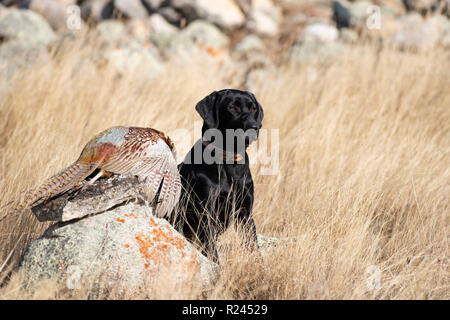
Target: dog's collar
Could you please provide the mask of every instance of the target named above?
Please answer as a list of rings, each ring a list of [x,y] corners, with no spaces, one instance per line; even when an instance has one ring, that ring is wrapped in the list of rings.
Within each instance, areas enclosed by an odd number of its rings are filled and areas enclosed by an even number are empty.
[[[243,160],[243,156],[241,154],[228,151],[222,149],[218,147],[213,145],[212,142],[203,138],[202,139],[202,143],[206,148],[210,148],[216,150],[214,151],[222,155],[224,161],[225,160],[232,159],[236,162],[239,162]]]

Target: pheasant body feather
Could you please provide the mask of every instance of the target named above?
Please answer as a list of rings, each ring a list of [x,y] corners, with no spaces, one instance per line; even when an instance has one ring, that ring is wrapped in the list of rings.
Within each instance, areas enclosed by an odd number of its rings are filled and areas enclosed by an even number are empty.
[[[92,138],[83,149],[77,161],[48,180],[28,196],[24,202],[14,209],[14,213],[20,211],[30,206],[35,206],[55,196],[63,193],[76,186],[90,175],[98,168],[114,174],[124,174],[135,175],[143,178],[146,188],[146,200],[151,203],[160,189],[160,194],[155,212],[158,217],[162,217],[171,211],[178,201],[181,190],[181,185],[177,167],[174,146],[170,139],[161,132],[150,128],[128,127],[113,127],[102,132]]]

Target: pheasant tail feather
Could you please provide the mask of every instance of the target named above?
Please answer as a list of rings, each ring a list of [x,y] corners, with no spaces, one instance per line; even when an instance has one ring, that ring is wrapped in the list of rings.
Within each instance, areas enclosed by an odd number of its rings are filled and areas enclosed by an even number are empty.
[[[24,201],[14,208],[10,214],[17,214],[31,206],[36,206],[57,195],[65,192],[73,187],[82,181],[92,173],[99,165],[100,161],[96,162],[88,163],[85,164],[76,162],[58,173],[49,179],[34,191],[29,193]],[[0,219],[0,222],[7,216],[6,215]]]

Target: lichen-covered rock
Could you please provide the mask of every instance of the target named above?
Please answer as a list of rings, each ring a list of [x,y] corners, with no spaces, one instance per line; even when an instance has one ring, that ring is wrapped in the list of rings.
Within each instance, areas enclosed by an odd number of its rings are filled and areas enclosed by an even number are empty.
[[[45,46],[42,44],[31,43],[20,41],[8,41],[0,46],[0,80],[8,82],[17,72],[38,64],[44,64],[48,62],[50,58]]]
[[[127,17],[132,18],[136,18],[143,19],[147,17],[148,13],[145,7],[141,1],[139,0],[115,0],[114,3],[115,8],[126,15]]]
[[[247,22],[247,26],[250,30],[263,35],[270,36],[274,36],[278,34],[279,30],[279,23],[281,20],[281,12],[280,8],[277,8],[271,0],[253,0],[251,3],[251,8],[248,21]]]
[[[37,44],[43,44],[45,45],[56,39],[56,36],[52,29],[42,16],[29,10],[10,10],[7,14],[0,18],[0,38],[1,38],[7,41],[12,40],[17,40]]]
[[[265,48],[265,46],[261,39],[257,36],[253,34],[252,34],[245,37],[238,43],[236,45],[234,49],[235,52],[260,51],[263,51]]]
[[[113,1],[109,0],[86,0],[82,2],[80,7],[81,11],[81,17],[86,21],[90,20],[99,21],[106,19],[108,19],[112,17],[115,9]]]
[[[310,25],[305,28],[300,36],[300,41],[310,41],[331,42],[337,40],[339,35],[337,28],[331,25],[320,23],[315,23]]]
[[[178,283],[185,281],[198,281],[206,286],[213,280],[214,266],[207,258],[202,255],[164,219],[155,218],[148,207],[130,203],[102,213],[73,222],[56,224],[47,229],[43,236],[30,244],[20,262],[20,266],[25,272],[28,285],[32,285],[38,280],[44,278],[55,278],[66,282],[70,290],[85,284],[105,290],[111,288],[130,290],[151,286],[152,282],[162,274],[166,275],[170,271],[170,278]]]
[[[182,31],[176,41],[177,42],[186,44],[188,42],[204,47],[225,48],[229,45],[229,40],[227,36],[218,28],[212,24],[207,21],[201,20],[196,20],[191,23],[184,29]]]
[[[322,42],[318,41],[306,41],[299,44],[294,45],[290,50],[289,55],[289,61],[296,63],[309,63],[312,61],[318,61],[322,63],[330,63],[336,60],[336,58],[341,56],[345,54],[348,49],[347,45],[341,42],[337,41]]]
[[[155,48],[138,47],[132,48],[123,48],[113,49],[105,52],[104,56],[108,63],[118,74],[125,75],[132,75],[136,78],[145,79],[154,79],[159,77],[164,72],[165,68],[159,57],[158,53]]]
[[[67,30],[67,22],[68,16],[67,11],[68,7],[75,4],[75,0],[29,0],[27,8],[43,16],[50,25],[54,30]]]
[[[130,37],[124,25],[120,22],[112,20],[106,20],[108,21],[103,21],[99,23],[96,27],[96,32],[98,41],[102,44],[110,45],[114,46],[118,46],[126,44],[130,41]]]
[[[241,26],[245,23],[245,17],[239,7],[231,0],[217,0],[213,1],[207,0],[171,0],[171,5],[182,12],[191,19],[205,19],[223,28],[232,29]]]
[[[417,13],[411,13],[399,19],[400,26],[400,30],[389,39],[390,44],[401,49],[424,50],[429,50],[433,48],[438,44],[441,31],[441,27],[440,20],[436,17],[425,19]]]

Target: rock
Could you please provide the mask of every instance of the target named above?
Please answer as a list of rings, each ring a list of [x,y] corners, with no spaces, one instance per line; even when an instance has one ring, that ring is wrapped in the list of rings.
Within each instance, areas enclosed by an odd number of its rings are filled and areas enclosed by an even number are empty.
[[[257,236],[258,246],[262,248],[270,247],[274,247],[278,245],[279,243],[287,241],[287,239],[285,239],[274,237],[270,237],[259,234]]]
[[[180,26],[180,25],[182,18],[181,14],[173,8],[171,7],[163,7],[158,10],[158,13],[166,20],[173,25]]]
[[[108,45],[112,45],[114,46],[124,44],[130,41],[130,37],[123,23],[113,20],[106,20],[108,21],[103,21],[99,23],[96,27],[97,36],[100,43]]]
[[[256,10],[251,12],[247,25],[247,28],[252,31],[258,33],[262,35],[270,36],[274,36],[278,34],[279,30],[277,22],[273,20],[270,16],[262,11]]]
[[[140,19],[130,19],[130,20],[126,22],[126,29],[129,34],[133,36],[134,39],[141,43],[145,43],[149,41],[150,39],[150,34],[151,32],[148,20]]]
[[[308,63],[312,61],[317,60],[321,63],[327,63],[335,60],[339,56],[345,54],[347,46],[340,42],[336,41],[331,42],[307,41],[300,44],[297,44],[292,47],[289,53],[289,60],[295,63]]]
[[[402,5],[401,1],[397,0],[386,0],[382,2],[381,11],[382,16],[383,14],[383,21],[385,16],[395,17],[399,17],[404,15],[405,14],[405,10],[403,6]]]
[[[215,0],[214,2],[207,0],[171,0],[171,6],[180,11],[186,16],[187,16],[189,21],[197,19],[204,19],[223,28],[230,29],[236,28],[242,26],[245,22],[245,16],[237,5],[231,0]]]
[[[113,15],[114,9],[114,5],[113,0],[86,0],[82,2],[80,7],[81,11],[81,17],[86,21],[92,20],[97,22],[103,20],[111,18]]]
[[[8,14],[9,10],[9,9],[0,3],[0,19],[7,14]]]
[[[140,42],[148,42],[149,40],[159,47],[163,47],[180,31],[176,27],[169,23],[160,15],[161,14],[156,13],[149,17],[144,20],[140,19],[133,19],[127,24],[129,32]]]
[[[406,10],[409,12],[409,11],[413,11],[418,12],[424,14],[428,12],[432,7],[436,1],[437,0],[402,0]]]
[[[247,26],[251,31],[258,33],[262,35],[270,36],[274,36],[278,34],[279,30],[279,23],[281,19],[281,11],[275,6],[271,0],[252,0],[252,4]]]
[[[132,48],[131,47],[109,50],[104,55],[109,65],[121,75],[133,75],[133,77],[138,78],[151,80],[159,77],[165,69],[156,52],[155,52],[150,48],[136,46]]]
[[[150,38],[151,42],[155,44],[158,48],[163,49],[169,46],[172,41],[173,41],[175,36],[179,33],[179,30],[174,26],[167,22],[161,15],[157,14],[153,14],[149,20],[149,28],[151,31]]]
[[[191,281],[196,281],[204,286],[209,286],[214,279],[215,265],[202,255],[164,219],[156,218],[149,207],[130,203],[115,208],[103,213],[67,223],[58,223],[48,228],[42,236],[30,244],[20,262],[20,268],[24,271],[27,281],[26,285],[31,286],[39,279],[52,278],[64,281],[70,289],[75,289],[80,284],[89,286],[93,292],[93,298],[103,290],[118,289],[118,291],[145,288],[149,289],[155,280],[167,280],[175,286]]]
[[[310,41],[331,42],[337,40],[339,34],[337,28],[333,26],[321,23],[315,23],[310,25],[305,28],[300,36],[300,40],[303,42]]]
[[[154,11],[160,8],[161,6],[165,0],[144,0],[142,1],[144,5],[145,6],[149,9]]]
[[[439,40],[439,44],[443,47],[447,49],[450,49],[450,20],[445,17],[440,15],[435,15],[432,19],[436,20],[436,22],[439,26],[440,34]]]
[[[348,9],[350,13],[351,17],[351,25],[356,26],[366,27],[366,23],[368,15],[368,8],[373,5],[371,2],[367,1],[358,1],[350,3],[349,4]]]
[[[114,5],[116,9],[117,9],[128,17],[131,18],[143,19],[147,17],[148,13],[146,9],[140,0],[114,0]]]
[[[249,70],[272,67],[272,63],[266,55],[264,51],[265,45],[258,36],[254,35],[248,35],[239,42],[236,46],[233,52],[233,62],[240,62],[243,64],[238,66],[239,69],[244,69],[245,73],[249,73]]]
[[[333,19],[335,22],[338,29],[345,28],[350,28],[351,26],[351,16],[349,10],[345,7],[338,1],[334,1],[332,2],[333,14]]]
[[[450,30],[443,34],[443,35],[440,40],[440,43],[442,47],[446,49],[450,49]]]
[[[260,234],[257,234],[257,242],[261,253],[269,253],[268,251],[269,249],[273,249],[279,246],[284,244],[288,244],[290,242],[295,242],[295,239],[283,238],[271,237]],[[230,241],[226,241],[222,243],[221,242],[220,247],[227,250],[232,250],[234,244]]]
[[[1,38],[7,41],[12,40],[16,40],[38,44],[48,44],[56,39],[56,35],[43,17],[29,10],[11,10],[8,14],[0,18],[0,38]]]
[[[339,30],[339,37],[343,42],[350,43],[356,43],[358,40],[358,36],[357,32],[351,29],[345,28],[343,28]]]
[[[450,0],[442,0],[440,4],[440,8],[441,14],[445,16],[450,19]]]
[[[48,53],[44,45],[39,43],[32,43],[21,41],[16,41],[12,40],[5,43],[0,46],[0,73],[2,80],[9,80],[19,71],[32,66],[37,63],[44,64],[48,62],[50,58]]]
[[[440,28],[439,22],[436,18],[425,19],[420,15],[416,13],[412,13],[405,16],[399,20],[400,26],[400,30],[389,39],[390,44],[401,49],[422,50],[428,50],[433,48],[439,42]]]
[[[252,51],[257,50],[255,51],[260,51],[264,50],[264,44],[260,38],[257,36],[252,34],[245,37],[235,46],[234,51],[237,52],[241,52]]]
[[[68,16],[66,11],[68,6],[76,4],[74,0],[61,0],[57,1],[53,0],[30,0],[28,6],[28,8],[39,14],[45,18],[46,20],[54,30],[64,30],[68,28],[66,24]]]
[[[179,30],[174,26],[167,22],[162,15],[158,14],[152,14],[148,20],[152,32],[157,33],[161,33],[170,34],[174,35],[174,34],[178,33]]]
[[[178,44],[186,44],[186,42],[190,42],[199,46],[204,47],[210,47],[222,49],[228,47],[229,43],[228,37],[218,28],[214,25],[206,21],[202,20],[197,20],[192,22],[184,29],[180,33],[180,35],[177,40]]]

